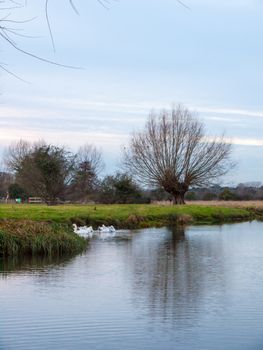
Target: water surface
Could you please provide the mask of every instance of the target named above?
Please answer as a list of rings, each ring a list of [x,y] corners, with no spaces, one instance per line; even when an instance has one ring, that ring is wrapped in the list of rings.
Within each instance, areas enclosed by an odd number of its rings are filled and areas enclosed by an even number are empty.
[[[254,222],[233,225],[190,227],[185,230],[151,229],[120,233],[115,238],[101,240],[97,238],[91,241],[88,250],[83,254],[76,257],[56,258],[51,259],[37,258],[0,260],[0,349],[90,349],[106,350],[127,349],[195,349],[254,350],[263,348],[263,223]]]

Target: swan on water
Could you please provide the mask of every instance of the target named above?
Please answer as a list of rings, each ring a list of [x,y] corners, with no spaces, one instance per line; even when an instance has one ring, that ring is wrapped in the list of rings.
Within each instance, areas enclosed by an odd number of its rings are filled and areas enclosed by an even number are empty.
[[[93,236],[94,231],[92,227],[93,226],[85,226],[77,227],[77,225],[75,224],[73,224],[73,228],[74,232],[75,233],[81,236],[86,237],[92,238]]]
[[[98,231],[104,233],[115,233],[116,231],[114,227],[115,226],[110,225],[112,226],[107,226],[103,225],[99,227],[98,226]]]

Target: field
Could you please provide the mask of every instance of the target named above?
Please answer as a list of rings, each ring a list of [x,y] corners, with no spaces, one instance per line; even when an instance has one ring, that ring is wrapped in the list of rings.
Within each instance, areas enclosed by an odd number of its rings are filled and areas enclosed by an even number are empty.
[[[243,207],[238,203],[216,203],[204,202],[206,203],[190,204],[183,206],[151,205],[61,205],[55,206],[18,204],[14,205],[0,205],[0,219],[23,220],[44,221],[68,224],[75,222],[79,225],[87,224],[96,227],[102,224],[109,225],[114,225],[118,228],[133,228],[159,226],[180,223],[185,224],[189,223],[198,224],[205,224],[223,222],[231,222],[251,219],[254,213],[245,206]]]

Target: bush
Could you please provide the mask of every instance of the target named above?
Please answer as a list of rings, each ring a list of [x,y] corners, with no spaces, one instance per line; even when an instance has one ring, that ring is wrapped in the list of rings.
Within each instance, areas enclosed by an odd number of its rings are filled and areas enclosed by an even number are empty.
[[[210,201],[215,200],[217,199],[217,195],[214,193],[210,192],[206,192],[206,194],[205,192],[202,199],[205,201]]]
[[[134,203],[139,204],[146,203],[150,203],[150,198],[144,197],[140,188],[139,187],[128,174],[124,173],[118,173],[113,176],[106,176],[104,180],[101,182],[100,186],[97,200],[102,203],[107,204],[129,204]]]
[[[185,214],[178,214],[174,213],[169,215],[168,214],[167,222],[168,220],[168,225],[172,225],[170,226],[177,225],[185,225],[189,224],[193,222],[193,217],[191,215]]]
[[[187,192],[185,196],[185,199],[188,201],[192,201],[197,200],[197,197],[195,192]]]
[[[227,188],[225,188],[219,195],[219,200],[223,200],[227,201],[232,200],[236,200],[238,199],[236,195]]]
[[[16,183],[12,184],[11,184],[8,189],[8,192],[11,199],[21,198],[23,201],[27,200],[29,196],[27,192],[21,186]]]
[[[133,214],[134,215],[130,215],[125,221],[124,226],[129,229],[138,228],[143,221],[144,223],[145,219],[141,216],[137,215]]]

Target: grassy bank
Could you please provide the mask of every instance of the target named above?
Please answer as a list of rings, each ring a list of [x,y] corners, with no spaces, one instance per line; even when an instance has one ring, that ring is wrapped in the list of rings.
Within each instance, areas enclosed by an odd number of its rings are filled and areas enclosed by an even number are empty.
[[[44,255],[54,255],[71,254],[79,252],[84,249],[87,243],[84,239],[72,233],[72,230],[66,225],[44,222],[36,222],[28,220],[0,220],[0,256],[21,255],[21,254],[30,255],[35,255],[39,254]]]
[[[141,205],[62,205],[51,207],[43,205],[3,205],[0,205],[0,219],[43,221],[48,221],[54,223],[70,224],[74,222],[80,225],[86,224],[91,225],[95,228],[102,224],[113,225],[119,228],[135,228],[159,226],[179,224],[208,224],[249,220],[253,218],[253,214],[250,210],[243,208],[227,207],[223,206],[197,205],[193,204],[184,206]]]
[[[50,207],[43,205],[6,205],[4,204],[0,205],[0,256],[19,255],[23,254],[32,255],[63,255],[75,253],[82,251],[86,247],[87,241],[72,233],[72,223],[76,223],[79,225],[91,225],[95,228],[103,224],[108,225],[113,225],[117,228],[125,228],[127,229],[184,224],[209,224],[250,220],[256,217],[257,212],[246,207],[242,207],[237,203],[229,205],[221,205],[199,203],[182,206],[152,205],[62,205]]]

